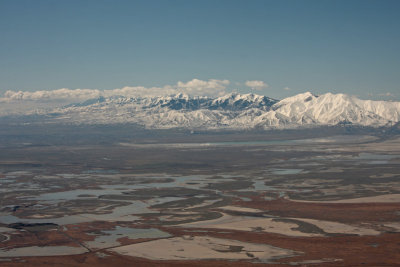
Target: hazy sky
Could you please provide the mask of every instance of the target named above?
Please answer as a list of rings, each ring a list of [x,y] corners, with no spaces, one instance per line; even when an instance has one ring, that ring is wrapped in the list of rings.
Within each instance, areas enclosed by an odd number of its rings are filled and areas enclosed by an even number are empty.
[[[363,98],[400,100],[400,1],[373,0],[347,1],[334,0],[252,1],[217,0],[145,1],[57,0],[41,1],[0,0],[0,97],[6,90],[21,91],[52,90],[62,88],[114,89],[129,86],[160,87],[175,85],[180,81],[185,83],[195,78],[202,80],[229,80],[228,90],[237,89],[241,92],[250,92],[254,88],[253,92],[277,98],[281,98],[306,91],[317,93],[340,92],[359,96]]]

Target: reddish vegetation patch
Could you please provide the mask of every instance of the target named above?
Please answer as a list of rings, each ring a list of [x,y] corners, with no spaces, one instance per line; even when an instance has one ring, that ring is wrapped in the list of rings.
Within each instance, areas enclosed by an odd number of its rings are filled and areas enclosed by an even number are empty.
[[[297,251],[305,253],[298,256],[276,260],[277,264],[270,264],[267,266],[290,266],[289,262],[300,262],[310,260],[317,260],[326,258],[331,259],[343,259],[339,262],[333,262],[319,263],[314,266],[358,266],[362,265],[367,266],[397,266],[400,261],[400,234],[384,234],[377,236],[361,236],[319,237],[308,238],[300,237],[288,237],[274,234],[233,231],[210,230],[209,232],[196,232],[196,229],[185,229],[174,227],[161,229],[177,236],[184,235],[205,235],[222,238],[239,240],[246,242],[269,244],[274,246]],[[2,266],[24,267],[37,266],[94,266],[98,267],[109,266],[203,266],[260,266],[260,264],[255,265],[250,262],[237,261],[233,262],[229,261],[216,261],[212,260],[202,261],[153,261],[141,258],[130,257],[117,254],[102,250],[106,257],[100,257],[95,252],[78,255],[51,257],[29,257],[23,258],[25,262],[16,262],[19,260],[14,258],[15,262],[2,262]]]
[[[67,229],[66,234],[72,238],[81,241],[91,241],[95,240],[96,236],[92,234],[95,233],[99,233],[100,235],[100,231],[114,229],[117,225],[118,224],[114,222],[100,221],[96,221],[94,222],[90,222],[77,224],[69,225],[66,226]],[[86,234],[88,233],[93,233],[90,235]]]
[[[262,232],[250,232],[214,229],[206,230],[202,229],[175,227],[158,227],[163,231],[167,232],[174,236],[192,235],[197,236],[208,236],[235,240],[252,243],[268,244],[273,246],[300,252],[298,256],[279,259],[275,260],[276,264],[268,264],[268,266],[288,266],[292,262],[306,262],[312,260],[337,259],[342,261],[317,263],[313,266],[398,266],[400,262],[400,233],[385,233],[375,236],[356,236],[342,235],[326,237],[294,237]],[[378,224],[391,221],[399,221],[400,203],[363,203],[359,204],[329,203],[312,203],[298,202],[282,199],[267,201],[259,197],[253,197],[251,201],[237,201],[235,205],[263,210],[272,215],[288,217],[308,218],[349,223],[374,222]],[[11,262],[2,261],[1,266],[19,267],[48,266],[94,266],[98,267],[113,266],[200,266],[210,267],[215,266],[261,266],[247,261],[217,261],[213,260],[199,261],[155,261],[116,254],[103,249],[98,251],[104,254],[92,252],[79,255],[44,257],[29,257],[13,258]],[[77,246],[78,242],[93,240],[100,231],[114,229],[117,225],[122,226],[144,228],[144,225],[110,222],[91,222],[74,225],[68,225],[65,232],[57,231],[31,232],[20,232],[13,235],[11,240],[0,245],[4,246],[48,245],[60,245]],[[139,239],[133,240],[123,237],[117,240],[123,245],[148,241],[152,239]]]
[[[109,256],[102,258],[98,257],[95,253],[86,253],[88,254],[79,255],[56,257],[46,257],[24,258],[26,262],[8,262],[2,263],[2,266],[7,267],[24,267],[53,266],[76,267],[76,266],[85,267],[95,266],[98,267],[121,266],[148,267],[154,266],[159,267],[175,266],[180,267],[191,267],[195,266],[212,267],[223,267],[227,266],[240,267],[255,267],[253,263],[245,262],[213,261],[215,260],[205,261],[153,261],[145,259],[123,256],[112,253],[107,253]],[[272,264],[271,267],[278,266],[285,266]]]
[[[156,240],[153,238],[143,238],[135,239],[131,239],[127,237],[123,237],[116,240],[123,246],[124,245],[128,245],[132,244],[145,242],[153,240]]]
[[[352,266],[357,266],[365,264],[368,266],[395,266],[400,263],[400,233],[388,233],[377,236],[348,236],[326,237],[291,237],[275,234],[250,232],[215,230],[210,230],[207,232],[196,232],[196,229],[190,229],[171,228],[163,230],[175,235],[205,235],[222,238],[239,240],[245,242],[267,244],[304,253],[298,256],[289,258],[284,258],[276,261],[283,263],[297,262],[327,258],[332,259],[343,259],[340,263],[336,262],[328,263],[318,263],[318,266],[335,266],[339,265]]]
[[[27,230],[14,232],[10,234],[10,239],[0,243],[0,248],[5,248],[3,247],[12,248],[34,246],[66,246],[79,247],[82,242],[92,241],[96,239],[96,234],[102,235],[101,231],[114,229],[118,225],[122,226],[115,222],[97,221],[95,222],[90,222],[65,226],[65,227],[62,231],[60,226],[59,230],[35,231],[31,231]],[[147,241],[151,239],[141,239],[133,240],[126,238],[120,238],[123,245]],[[130,228],[139,227],[136,225],[129,225]]]
[[[0,243],[0,248],[2,247],[13,248],[31,246],[69,246],[78,247],[79,245],[66,235],[58,231],[54,230],[52,231],[36,232],[20,231],[10,234],[10,240]]]
[[[252,201],[237,201],[235,205],[263,210],[268,212],[268,214],[283,217],[290,217],[307,218],[340,222],[344,223],[363,222],[400,221],[400,216],[398,213],[400,210],[400,203],[315,203],[299,202],[282,199],[267,201],[260,197],[252,198]]]
[[[88,241],[92,241],[99,235],[103,235],[102,231],[114,230],[117,226],[143,229],[144,228],[150,228],[149,224],[145,226],[144,225],[140,225],[127,222],[122,223],[103,221],[93,221],[95,222],[90,222],[71,225],[66,226],[67,230],[65,233],[70,237],[75,240],[82,242]],[[147,241],[151,240],[153,239],[144,239],[146,238],[138,239],[130,239],[126,237],[123,237],[116,240],[122,244],[120,245],[125,245]]]

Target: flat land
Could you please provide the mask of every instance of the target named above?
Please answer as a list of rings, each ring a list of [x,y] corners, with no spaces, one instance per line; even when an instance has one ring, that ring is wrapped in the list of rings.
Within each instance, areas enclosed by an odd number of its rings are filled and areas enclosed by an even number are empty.
[[[242,266],[400,266],[400,137],[396,135],[384,135],[377,131],[338,129],[320,130],[317,134],[307,131],[228,133],[190,133],[183,131],[151,131],[124,126],[118,128],[71,126],[74,130],[53,126],[46,128],[8,125],[0,129],[0,266]]]

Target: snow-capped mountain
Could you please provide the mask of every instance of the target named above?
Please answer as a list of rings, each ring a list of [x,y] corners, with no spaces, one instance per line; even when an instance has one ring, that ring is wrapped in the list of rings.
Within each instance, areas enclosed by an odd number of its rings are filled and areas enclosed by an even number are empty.
[[[175,128],[173,127],[212,129],[224,128],[237,129],[264,128],[289,128],[344,124],[348,124],[377,127],[382,126],[389,126],[400,121],[400,102],[362,100],[345,94],[333,94],[329,93],[317,96],[307,92],[280,101],[264,96],[252,94],[243,94],[233,93],[216,98],[204,97],[192,97],[182,94],[165,97],[142,97],[136,98],[116,97],[92,99],[84,102],[41,112],[41,115],[46,115],[49,121],[53,121],[73,123],[104,124],[127,123],[137,123],[149,128]]]

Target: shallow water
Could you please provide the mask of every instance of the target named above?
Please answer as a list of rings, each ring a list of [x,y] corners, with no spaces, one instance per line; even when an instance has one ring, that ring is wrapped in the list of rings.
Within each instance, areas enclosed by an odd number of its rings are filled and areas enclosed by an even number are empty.
[[[62,217],[54,218],[33,219],[29,218],[20,218],[10,214],[6,213],[0,214],[0,222],[6,224],[22,222],[27,223],[54,223],[60,225],[74,224],[78,223],[95,221],[99,220],[108,221],[135,221],[140,218],[131,214],[136,214],[153,213],[154,211],[148,209],[149,205],[141,201],[134,201],[129,205],[117,207],[111,212],[107,214],[91,214],[85,213],[74,215],[67,215]]]
[[[275,169],[271,170],[272,174],[281,175],[285,175],[298,174],[304,170],[302,169]]]
[[[253,184],[254,189],[257,191],[275,191],[279,189],[269,186],[265,185],[265,180],[256,180]]]
[[[252,141],[236,141],[216,142],[206,143],[212,146],[233,146],[252,145],[279,145],[296,144],[303,143],[307,140],[300,139],[302,140],[272,140]]]
[[[358,156],[354,157],[354,159],[364,161],[366,161],[367,164],[388,164],[390,160],[397,158],[400,158],[400,155],[379,154],[369,153],[360,153]]]
[[[94,241],[89,241],[84,243],[90,248],[95,249],[99,249],[113,247],[121,244],[116,239],[123,238],[136,239],[145,238],[161,238],[170,237],[171,235],[158,229],[153,228],[145,229],[141,229],[117,226],[114,230],[102,231],[102,235],[98,236]]]

